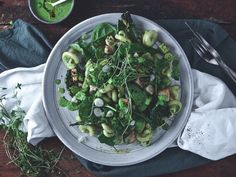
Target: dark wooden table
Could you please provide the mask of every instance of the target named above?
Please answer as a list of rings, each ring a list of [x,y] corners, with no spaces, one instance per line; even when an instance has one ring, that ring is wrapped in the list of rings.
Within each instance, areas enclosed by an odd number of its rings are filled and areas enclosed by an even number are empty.
[[[132,0],[80,0],[76,1],[74,10],[70,17],[62,23],[54,25],[49,25],[43,24],[36,20],[31,14],[28,7],[27,0],[0,0],[0,29],[8,28],[10,20],[22,19],[32,24],[42,31],[54,45],[62,35],[74,25],[90,17],[100,14],[112,12],[123,12],[128,10],[132,13],[137,14],[152,19],[180,19],[184,18],[205,19],[214,21],[224,27],[227,32],[236,40],[236,0],[210,0],[206,1],[198,0]],[[159,176],[160,177],[236,177],[236,155],[199,167],[172,174]],[[68,171],[68,176],[73,177],[77,176],[84,177],[91,177],[95,176],[85,170],[78,161],[73,158],[70,151],[66,150],[62,155],[63,159],[59,163],[59,165]],[[16,177],[20,176],[20,170],[12,164],[8,164],[9,160],[6,156],[2,142],[0,144],[0,177]],[[60,148],[63,144],[56,138],[51,138],[43,142],[46,146]],[[4,131],[0,131],[0,139],[2,139],[4,135]]]

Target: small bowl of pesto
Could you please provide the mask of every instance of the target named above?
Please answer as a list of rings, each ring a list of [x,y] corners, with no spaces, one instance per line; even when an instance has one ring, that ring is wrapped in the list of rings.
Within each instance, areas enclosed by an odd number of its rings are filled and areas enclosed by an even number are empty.
[[[72,11],[74,4],[74,0],[28,0],[28,4],[31,12],[34,16],[35,18],[44,23],[49,24],[53,24],[58,23],[62,21],[68,17]]]

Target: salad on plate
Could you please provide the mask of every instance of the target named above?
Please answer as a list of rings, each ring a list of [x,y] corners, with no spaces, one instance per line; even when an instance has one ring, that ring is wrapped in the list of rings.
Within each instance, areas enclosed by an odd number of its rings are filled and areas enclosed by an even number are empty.
[[[148,146],[152,143],[153,135],[157,128],[167,129],[170,125],[169,119],[173,119],[176,114],[181,110],[182,106],[180,101],[181,93],[178,59],[171,51],[164,41],[159,40],[158,31],[147,29],[143,30],[136,27],[130,14],[127,12],[122,14],[116,25],[107,23],[103,23],[96,25],[94,29],[84,34],[76,41],[69,45],[68,49],[62,53],[62,61],[67,69],[67,73],[65,78],[66,88],[59,88],[60,97],[59,100],[59,105],[71,111],[76,111],[75,123],[70,126],[78,126],[81,132],[97,137],[100,142],[112,146],[123,144],[138,143],[144,146]],[[70,97],[64,95],[65,91],[69,93]]]

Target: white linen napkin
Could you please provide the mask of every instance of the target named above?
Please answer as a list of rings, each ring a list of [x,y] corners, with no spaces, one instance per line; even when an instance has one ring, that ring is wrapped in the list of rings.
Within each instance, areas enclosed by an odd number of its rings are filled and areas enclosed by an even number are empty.
[[[194,101],[192,111],[189,119],[182,133],[179,137],[177,141],[178,146],[183,149],[187,150],[209,159],[213,160],[217,160],[236,153],[236,101],[235,97],[225,84],[217,78],[205,73],[200,72],[196,70],[192,70],[194,82]]]
[[[17,98],[21,101],[21,108],[27,113],[23,121],[24,125],[23,130],[28,131],[27,141],[33,145],[37,144],[45,138],[55,136],[53,131],[50,126],[45,114],[43,107],[42,100],[42,81],[44,68],[45,64],[43,64],[36,67],[30,68],[17,68],[5,71],[0,74],[0,87],[4,87],[8,89],[6,90],[0,91],[0,96],[7,93],[7,99],[4,104],[8,111],[12,110],[16,104],[17,100],[14,98],[12,98],[15,88],[18,83],[22,84],[20,90],[18,90]]]
[[[180,148],[190,151],[212,160],[220,159],[230,155],[236,153],[236,100],[234,96],[225,84],[220,80],[208,74],[200,72],[196,70],[192,70],[194,81],[194,102],[192,112],[188,122],[182,133],[178,138],[177,143]],[[31,68],[18,68],[6,71],[0,74],[0,86],[8,88],[7,90],[0,92],[0,94],[12,94],[12,89],[14,89],[17,83],[22,83],[22,88],[18,93],[18,97],[21,101],[21,107],[26,111],[26,115],[24,119],[24,126],[26,131],[28,131],[28,135],[27,139],[29,143],[35,145],[44,139],[44,138],[54,136],[54,134],[49,124],[43,109],[42,100],[42,85],[41,85],[43,74],[44,64],[39,66]],[[11,110],[15,104],[14,99],[8,99],[5,103],[6,109]]]

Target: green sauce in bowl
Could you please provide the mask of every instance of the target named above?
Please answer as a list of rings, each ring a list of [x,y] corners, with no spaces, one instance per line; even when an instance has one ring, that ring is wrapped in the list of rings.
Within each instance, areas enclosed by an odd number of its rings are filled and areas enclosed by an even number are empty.
[[[73,0],[68,0],[54,7],[49,6],[49,5],[51,2],[55,2],[58,0],[32,0],[31,3],[31,7],[34,14],[42,21],[44,21],[50,23],[56,23],[61,21],[67,17],[70,13],[72,11],[73,5]]]

